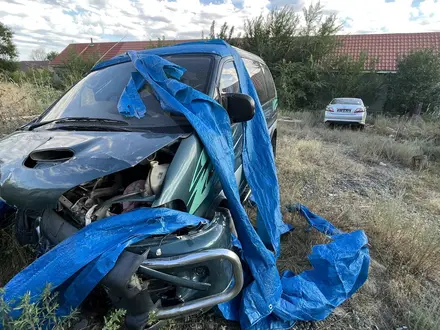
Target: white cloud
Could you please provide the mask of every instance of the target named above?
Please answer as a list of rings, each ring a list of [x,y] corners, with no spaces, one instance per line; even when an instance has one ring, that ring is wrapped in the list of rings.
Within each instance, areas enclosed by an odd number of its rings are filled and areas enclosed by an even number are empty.
[[[436,0],[425,0],[421,2],[418,8],[412,6],[414,0],[397,0],[390,2],[385,2],[385,0],[370,0],[366,1],[360,0],[324,0],[320,2],[329,10],[336,12],[341,20],[347,23],[342,32],[347,33],[392,33],[421,32],[440,31],[440,2]]]
[[[11,27],[15,32],[15,41],[18,46],[21,59],[27,59],[32,49],[43,46],[47,51],[54,50],[60,51],[71,42],[88,42],[91,37],[96,41],[118,40],[125,36],[125,40],[136,40],[155,39],[163,34],[167,39],[199,38],[203,29],[208,34],[210,24],[214,19],[220,24],[226,21],[230,25],[235,25],[238,31],[242,28],[244,19],[254,17],[262,13],[266,13],[271,5],[277,6],[291,4],[295,10],[301,10],[302,6],[310,4],[313,0],[228,0],[211,2],[204,0],[205,5],[198,0],[177,0],[173,1],[161,0],[0,0],[0,21]],[[343,33],[415,32],[424,31],[440,31],[440,0],[423,0],[418,8],[412,7],[412,0],[397,0],[393,2],[382,0],[321,0],[329,12],[336,12],[345,25]]]

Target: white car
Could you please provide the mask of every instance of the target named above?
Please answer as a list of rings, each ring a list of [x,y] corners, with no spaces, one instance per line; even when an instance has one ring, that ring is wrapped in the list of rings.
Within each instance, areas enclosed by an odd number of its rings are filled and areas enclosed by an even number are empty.
[[[364,104],[362,100],[358,98],[334,98],[326,108],[324,122],[327,123],[337,123],[356,124],[363,128],[365,124],[367,112],[367,108]]]

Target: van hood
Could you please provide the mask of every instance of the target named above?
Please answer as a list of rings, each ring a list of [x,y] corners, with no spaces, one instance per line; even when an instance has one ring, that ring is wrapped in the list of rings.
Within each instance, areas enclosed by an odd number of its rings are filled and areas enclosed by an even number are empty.
[[[183,136],[183,133],[167,134],[144,132],[108,132],[36,131],[18,131],[0,140],[0,197],[6,201],[9,205],[29,209],[42,209],[49,206],[54,206],[63,193],[80,184],[135,166],[151,154]],[[31,154],[40,154],[38,162],[30,158]]]

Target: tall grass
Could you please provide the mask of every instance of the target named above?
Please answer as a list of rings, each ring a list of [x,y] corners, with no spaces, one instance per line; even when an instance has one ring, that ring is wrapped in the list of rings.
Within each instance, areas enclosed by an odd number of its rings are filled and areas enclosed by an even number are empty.
[[[379,116],[375,118],[372,125],[367,127],[364,132],[348,129],[344,126],[331,128],[325,126],[323,121],[324,115],[322,111],[303,111],[294,113],[282,112],[285,118],[295,120],[290,124],[295,131],[295,134],[303,138],[311,137],[338,144],[349,146],[352,152],[365,161],[376,163],[383,162],[393,162],[410,168],[412,164],[412,157],[420,155],[426,155],[431,162],[432,167],[436,167],[436,162],[440,160],[440,120],[429,118],[430,119],[409,120],[408,118],[398,117],[389,118],[384,116]]]
[[[295,120],[280,124],[277,164],[283,205],[300,202],[309,206],[312,210],[330,220],[342,230],[349,231],[360,229],[365,230],[369,238],[371,254],[374,261],[368,282],[343,308],[345,317],[322,322],[322,329],[361,329],[367,328],[394,329],[404,325],[416,330],[430,330],[439,329],[440,301],[440,233],[437,222],[440,214],[440,181],[438,174],[439,162],[433,158],[429,167],[425,172],[411,171],[411,157],[432,147],[430,137],[432,132],[428,129],[417,135],[408,133],[404,138],[396,139],[385,134],[379,134],[374,127],[368,127],[363,131],[354,131],[346,128],[330,129],[323,124],[323,118],[315,113],[304,112],[289,115]],[[298,272],[309,267],[305,257],[314,244],[326,242],[320,236],[303,232],[305,227],[297,216],[284,213],[284,219],[296,226],[296,231],[284,239],[278,267],[294,269]],[[419,123],[404,121],[407,132],[417,132]],[[363,321],[368,320],[368,326],[359,322],[359,316]],[[426,121],[423,125],[438,125]]]
[[[45,75],[36,70],[30,75],[24,76],[16,81],[4,76],[0,76],[0,136],[8,133],[29,121],[43,111],[61,95],[62,91],[53,88],[48,82]]]

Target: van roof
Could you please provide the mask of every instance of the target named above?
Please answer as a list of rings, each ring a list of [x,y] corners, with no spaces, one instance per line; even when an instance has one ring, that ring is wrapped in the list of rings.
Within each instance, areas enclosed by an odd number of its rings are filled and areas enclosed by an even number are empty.
[[[211,40],[209,41],[188,42],[165,47],[143,50],[137,52],[140,54],[166,55],[181,54],[192,54],[196,53],[207,54],[212,54],[224,57],[231,55],[227,47],[226,48],[223,40]],[[96,70],[115,64],[127,62],[130,60],[127,54],[123,54],[98,64],[91,70]],[[264,63],[262,59],[256,55],[236,47],[234,47],[242,57],[258,61]]]

